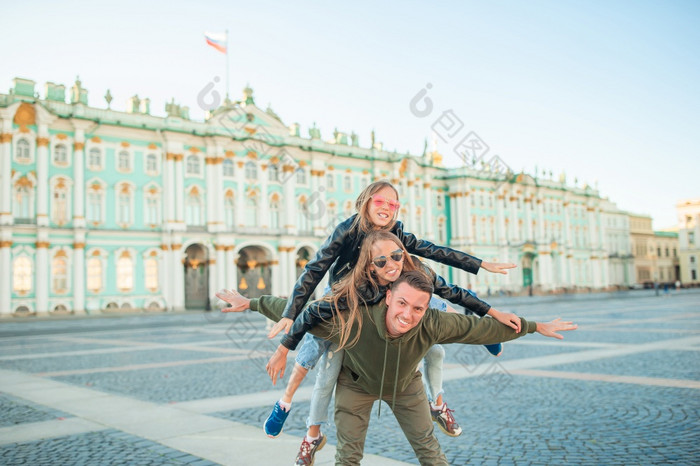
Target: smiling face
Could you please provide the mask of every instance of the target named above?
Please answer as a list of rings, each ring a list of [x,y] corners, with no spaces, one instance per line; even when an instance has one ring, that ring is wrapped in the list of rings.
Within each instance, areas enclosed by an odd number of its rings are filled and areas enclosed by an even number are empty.
[[[430,294],[424,291],[419,290],[404,282],[399,284],[394,291],[390,290],[387,291],[386,302],[388,307],[385,320],[387,331],[390,337],[398,337],[404,334],[416,326],[417,326],[427,309],[430,298]]]
[[[394,189],[388,186],[385,186],[373,194],[367,206],[367,214],[371,223],[377,228],[381,228],[389,224],[393,219],[398,208],[398,200],[397,195]]]
[[[403,269],[404,255],[401,261],[394,261],[392,258],[392,253],[396,254],[397,251],[402,251],[401,247],[396,242],[389,240],[380,240],[372,244],[372,259],[380,260],[384,256],[386,265],[380,268],[371,262],[369,268],[374,274],[379,284],[384,285],[395,281],[400,275]]]

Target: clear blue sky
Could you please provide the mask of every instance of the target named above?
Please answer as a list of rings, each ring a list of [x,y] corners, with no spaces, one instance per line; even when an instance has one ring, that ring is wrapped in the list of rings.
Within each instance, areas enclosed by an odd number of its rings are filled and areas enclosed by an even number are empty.
[[[325,140],[335,129],[359,133],[361,146],[368,146],[372,128],[387,148],[420,154],[438,112],[450,109],[515,171],[542,169],[595,185],[623,209],[653,216],[655,229],[675,225],[675,202],[700,194],[700,1],[458,1],[429,4],[425,2],[327,2],[291,1],[151,2],[126,0],[118,2],[14,2],[3,6],[0,39],[5,46],[0,66],[0,88],[5,93],[16,75],[35,80],[42,95],[46,80],[71,86],[79,74],[92,106],[106,106],[102,97],[109,88],[114,98],[112,108],[124,110],[126,99],[135,94],[152,99],[152,114],[164,115],[164,102],[172,97],[191,108],[191,117],[202,120],[204,113],[197,105],[197,93],[219,75],[217,89],[224,93],[225,57],[204,43],[203,32],[229,30],[231,93],[236,99],[247,82],[254,88],[256,103],[264,109],[269,102],[286,124],[301,123],[303,134],[316,121]],[[421,119],[409,112],[409,100],[428,83],[433,84],[429,94],[436,108],[431,116]],[[448,163],[458,163],[447,146],[439,145]]]

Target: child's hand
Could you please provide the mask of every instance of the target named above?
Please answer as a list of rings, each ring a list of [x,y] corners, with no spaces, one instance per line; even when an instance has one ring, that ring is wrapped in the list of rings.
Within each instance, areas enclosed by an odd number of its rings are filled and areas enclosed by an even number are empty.
[[[550,322],[544,323],[537,323],[537,332],[545,336],[559,339],[563,339],[564,337],[556,332],[563,331],[568,331],[577,329],[577,325],[570,322],[565,322],[560,320],[562,319],[558,318]]]
[[[508,274],[507,269],[515,268],[517,264],[509,263],[497,263],[482,261],[481,268],[482,268],[492,273]]]
[[[284,378],[284,373],[286,368],[287,360],[288,349],[280,344],[270,359],[267,364],[266,369],[274,386],[276,383],[277,376],[279,372],[280,379]]]
[[[288,333],[293,323],[293,320],[288,318],[281,318],[273,327],[268,334],[268,338],[272,338],[278,334],[283,329],[285,334]]]
[[[227,290],[223,289],[215,294],[218,298],[232,305],[230,306],[232,307],[222,308],[220,312],[241,312],[245,310],[250,308],[250,299],[246,298],[236,291],[232,290]]]

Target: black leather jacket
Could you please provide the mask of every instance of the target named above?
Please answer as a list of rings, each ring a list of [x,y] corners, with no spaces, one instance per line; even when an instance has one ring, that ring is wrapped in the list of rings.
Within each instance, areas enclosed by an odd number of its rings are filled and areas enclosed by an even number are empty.
[[[309,330],[323,321],[330,320],[336,312],[331,302],[320,300],[312,303],[296,318],[289,332],[282,337],[281,344],[291,350],[295,350],[300,341]],[[470,291],[451,284],[447,283],[444,278],[438,275],[426,264],[422,264],[426,271],[433,279],[434,293],[446,300],[464,307],[466,313],[472,312],[482,317],[490,310],[491,306],[478,298]],[[384,299],[388,286],[380,286],[375,288],[366,283],[357,288],[367,307],[371,306]],[[342,306],[343,302],[338,304]]]
[[[305,268],[298,280],[283,312],[282,317],[294,320],[304,307],[318,284],[329,270],[329,284],[333,284],[341,278],[356,264],[361,246],[367,233],[357,230],[350,231],[357,213],[338,225]],[[403,223],[398,220],[390,231],[398,237],[407,249],[409,253],[467,271],[476,275],[483,261],[465,253],[447,247],[437,246],[430,242],[416,238],[414,234],[404,231]]]

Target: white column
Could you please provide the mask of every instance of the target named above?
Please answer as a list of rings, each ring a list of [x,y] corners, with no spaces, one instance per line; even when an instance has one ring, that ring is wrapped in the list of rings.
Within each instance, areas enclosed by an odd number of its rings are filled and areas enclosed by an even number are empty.
[[[215,293],[221,288],[217,286],[220,271],[223,267],[224,264],[218,262],[216,258],[210,257],[208,261],[208,276],[209,278],[208,283],[209,287],[208,294],[211,306],[215,303]],[[211,251],[208,252],[211,254]],[[217,255],[218,257],[218,250]]]
[[[12,237],[12,231],[8,229],[3,229],[0,233],[0,270],[6,271],[4,273],[0,273],[0,314],[10,314],[14,311],[11,307],[11,284],[12,266],[11,259]]]
[[[48,306],[49,282],[49,268],[48,251],[49,245],[47,232],[43,231],[37,235],[36,249],[35,294],[36,307],[35,311],[39,313],[44,313],[49,311]]]
[[[423,197],[425,201],[425,210],[423,222],[425,226],[424,235],[427,238],[435,240],[436,244],[440,239],[436,237],[434,233],[435,229],[436,221],[433,217],[432,208],[433,201],[435,196],[431,188],[431,180],[430,175],[426,175],[425,179],[427,180],[422,184],[423,193]]]
[[[244,174],[244,170],[245,162],[241,161],[237,161],[237,169],[235,173],[236,188],[234,201],[235,205],[234,216],[234,227],[244,227],[244,221],[245,196],[244,185],[245,181]]]
[[[298,230],[297,225],[297,205],[294,193],[294,187],[295,183],[291,180],[289,180],[283,184],[284,200],[284,229],[287,234],[295,235]],[[289,174],[289,172],[294,170],[294,166],[289,165],[285,165],[282,167],[285,174]]]
[[[208,154],[205,158],[205,180],[207,189],[206,190],[206,209],[207,231],[212,232],[219,231],[220,226],[218,220],[219,213],[216,208],[217,204],[216,200],[222,196],[219,190],[217,189],[218,185],[216,181],[216,171],[218,167],[216,164],[216,157]],[[212,275],[210,273],[210,282],[214,280],[211,280]]]
[[[234,251],[235,247],[236,246],[230,245],[226,247],[225,257],[226,265],[226,277],[224,283],[223,288],[234,290],[237,290],[237,266],[235,261],[236,255]]]
[[[471,219],[460,214],[465,211],[470,199],[468,199],[469,191],[463,180],[460,180],[459,185],[459,191],[456,198],[457,202],[456,204],[458,209],[452,214],[457,217],[458,229],[458,235],[460,243],[463,244],[469,239],[467,238],[469,229],[467,226]]]
[[[537,222],[536,243],[542,243],[545,241],[544,234],[544,213],[543,204],[541,199],[536,199],[537,218]]]
[[[532,223],[532,198],[524,198],[525,220],[525,229],[524,231],[526,238],[523,238],[523,240],[530,241],[534,240],[533,234]]]
[[[458,230],[459,220],[459,215],[457,215],[458,210],[457,201],[459,193],[453,193],[448,194],[448,202],[450,202],[450,210],[451,214],[450,219],[450,229],[451,243],[454,243],[458,241],[459,234]]]
[[[269,232],[270,224],[270,215],[268,191],[268,181],[269,175],[267,170],[269,165],[265,164],[261,164],[260,192],[259,201],[259,207],[258,226]],[[291,179],[287,182],[291,183]]]
[[[226,277],[228,265],[227,256],[226,246],[222,244],[217,244],[215,248],[216,249],[217,271],[216,280],[211,281],[215,281],[214,292],[224,288],[227,288]]]
[[[48,148],[49,143],[48,132],[48,127],[44,124],[40,124],[38,133],[37,142],[36,164],[37,170],[37,189],[36,208],[37,226],[48,226],[49,222],[48,211],[48,201],[49,197],[48,186],[48,161],[49,157]]]
[[[511,195],[509,199],[509,224],[508,241],[512,243],[521,240],[518,237],[518,225],[517,206],[519,197]]]
[[[176,219],[175,212],[175,195],[174,172],[174,155],[170,153],[167,153],[164,163],[163,172],[164,170],[163,185],[163,200],[165,223],[171,231]]]
[[[165,237],[161,237],[161,249],[159,269],[159,282],[162,296],[165,302],[165,308],[168,310],[172,310],[173,301],[172,296],[172,286],[174,279],[174,271],[170,249],[169,242]]]
[[[73,311],[81,314],[85,312],[85,232],[81,231],[76,231],[74,239],[73,250]]]
[[[465,231],[467,239],[469,245],[476,245],[476,232],[473,226],[472,219],[471,204],[472,198],[469,197],[472,196],[471,192],[467,189],[464,193],[464,199],[463,212],[465,212],[463,222],[466,227]],[[461,213],[462,211],[452,214],[457,216],[462,217]]]
[[[565,201],[563,205],[564,215],[564,236],[565,240],[564,241],[567,248],[573,247],[573,240],[571,234],[571,228],[569,202]]]
[[[596,232],[596,228],[595,207],[587,207],[587,216],[588,220],[589,234],[590,247],[593,251],[598,249],[598,240]]]
[[[272,295],[277,296],[282,296],[282,284],[280,264],[279,260],[276,259],[271,262],[272,287]]]
[[[12,157],[11,146],[12,136],[11,132],[12,128],[12,120],[5,119],[0,122],[0,225],[12,224],[12,164]],[[11,269],[1,269],[5,271]],[[0,312],[5,311],[0,308]]]
[[[174,194],[175,206],[176,220],[180,226],[180,229],[185,229],[184,219],[185,221],[184,210],[184,181],[183,158],[183,154],[176,154],[174,157],[175,192]]]
[[[505,194],[496,194],[497,220],[497,244],[502,245],[506,243],[505,211]]]
[[[414,186],[415,182],[412,178],[412,174],[408,173],[409,179],[406,184],[406,189],[408,192],[408,199],[409,205],[408,214],[408,231],[414,231],[417,235],[421,235],[421,231],[420,226],[416,224],[416,210],[417,208],[415,194],[415,190]]]
[[[84,228],[86,224],[85,217],[84,201],[85,197],[85,188],[84,175],[85,157],[84,152],[85,138],[84,129],[76,127],[74,135],[73,170],[73,228]]]
[[[286,248],[283,246],[278,246],[279,262],[277,266],[279,273],[279,290],[280,294],[284,296],[288,296],[289,285],[288,266],[288,256],[286,252]]]
[[[311,169],[312,191],[318,192],[320,202],[326,207],[323,214],[318,216],[319,217],[314,223],[314,236],[326,236],[325,227],[333,220],[330,216],[328,207],[327,195],[328,191],[326,186],[325,175],[325,171],[318,169]]]
[[[181,238],[173,238],[173,243],[171,246],[171,255],[174,274],[173,285],[173,310],[180,311],[185,309],[185,283],[183,259],[184,253],[182,250]]]

